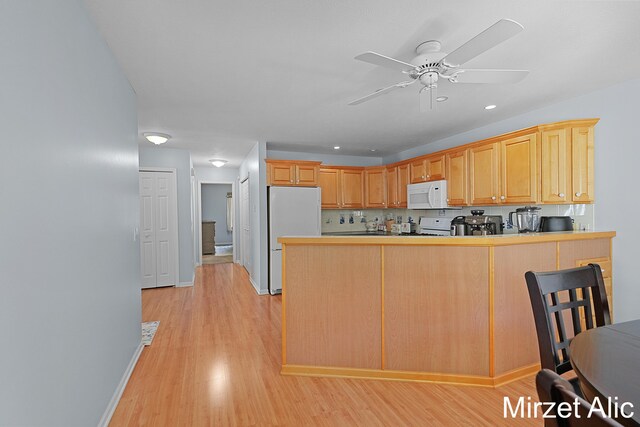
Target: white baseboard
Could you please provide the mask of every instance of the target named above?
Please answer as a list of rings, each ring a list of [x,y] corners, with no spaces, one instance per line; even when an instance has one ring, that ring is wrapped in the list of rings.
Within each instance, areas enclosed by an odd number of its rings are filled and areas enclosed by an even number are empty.
[[[139,345],[136,349],[124,373],[122,378],[115,391],[105,411],[98,424],[99,427],[107,427],[116,408],[132,373],[144,347],[141,341]]]
[[[194,286],[195,280],[195,271],[194,269],[192,280],[189,282],[179,282],[179,284],[175,287],[185,287]]]
[[[258,295],[266,295],[269,293],[268,290],[261,290],[250,276],[249,278],[250,282],[254,288],[254,289]]]

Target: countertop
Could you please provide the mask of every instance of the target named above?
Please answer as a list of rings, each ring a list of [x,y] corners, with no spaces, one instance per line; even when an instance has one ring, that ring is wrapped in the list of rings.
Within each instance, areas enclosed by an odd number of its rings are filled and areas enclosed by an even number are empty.
[[[346,234],[327,234],[320,236],[310,236],[282,237],[277,240],[283,244],[314,244],[357,245],[361,244],[370,245],[429,245],[452,246],[499,246],[560,241],[585,240],[615,237],[616,231],[573,231],[571,232],[556,232],[509,234],[482,236],[436,236],[414,235],[399,235],[368,233],[360,235]]]

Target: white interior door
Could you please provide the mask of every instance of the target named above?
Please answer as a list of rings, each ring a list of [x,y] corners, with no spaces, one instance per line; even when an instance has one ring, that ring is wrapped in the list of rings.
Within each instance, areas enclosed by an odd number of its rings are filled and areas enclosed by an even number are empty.
[[[140,197],[140,230],[141,258],[141,269],[142,289],[156,287],[156,264],[155,241],[155,217],[153,208],[155,193],[154,177],[149,172],[141,172],[139,177]]]
[[[177,280],[177,217],[176,194],[176,183],[175,172],[159,172],[141,171],[140,176],[141,214],[141,258],[142,288],[176,285]]]
[[[240,241],[241,243],[241,260],[242,264],[251,276],[252,272],[251,267],[251,235],[250,212],[249,181],[248,178],[240,183],[240,203],[241,237]]]

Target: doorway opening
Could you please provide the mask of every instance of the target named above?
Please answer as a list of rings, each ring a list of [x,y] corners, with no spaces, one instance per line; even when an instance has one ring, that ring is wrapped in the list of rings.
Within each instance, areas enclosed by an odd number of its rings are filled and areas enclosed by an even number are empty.
[[[232,184],[201,183],[201,201],[200,205],[201,229],[201,254],[202,264],[209,264],[232,263],[233,259],[234,241],[233,237],[234,225],[234,206]]]

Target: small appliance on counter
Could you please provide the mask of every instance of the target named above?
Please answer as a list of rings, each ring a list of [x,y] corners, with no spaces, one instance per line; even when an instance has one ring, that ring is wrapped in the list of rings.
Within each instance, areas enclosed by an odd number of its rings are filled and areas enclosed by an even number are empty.
[[[540,222],[540,231],[543,232],[571,231],[573,230],[573,219],[569,216],[542,216]]]
[[[509,223],[513,226],[517,226],[519,233],[535,232],[539,231],[539,227],[540,217],[538,213],[540,209],[539,207],[529,206],[524,206],[526,207],[516,209],[516,211],[509,213]],[[513,217],[514,213],[516,216],[516,221],[514,224]]]
[[[449,217],[438,217],[434,218],[430,217],[420,217],[419,222],[419,226],[416,234],[432,236],[446,236],[450,235],[450,230],[451,222],[453,218]]]
[[[466,231],[465,216],[458,216],[452,219],[451,223],[450,234],[453,236],[462,236],[466,234]]]
[[[464,222],[466,226],[465,231],[465,235],[488,235],[503,234],[503,221],[501,215],[484,215],[484,210],[471,210],[472,216],[464,216]]]
[[[391,234],[401,234],[401,224],[394,223],[393,225],[392,223],[390,230]]]
[[[375,221],[367,221],[365,224],[365,228],[367,232],[376,232],[378,228],[378,223]]]
[[[400,225],[402,234],[407,234],[416,233],[417,229],[417,224],[412,222],[407,222],[405,223],[401,223]]]

